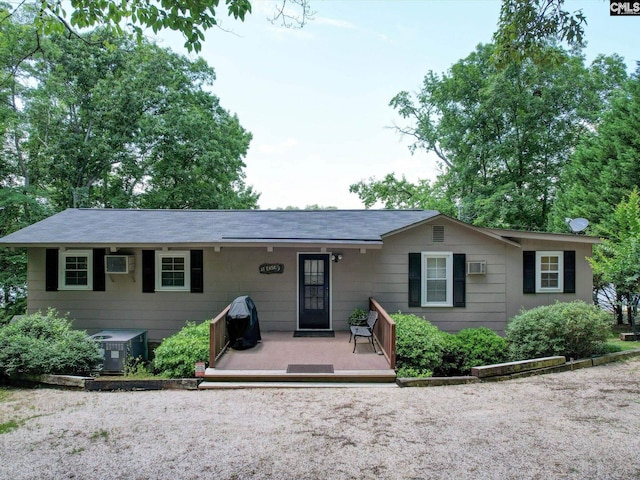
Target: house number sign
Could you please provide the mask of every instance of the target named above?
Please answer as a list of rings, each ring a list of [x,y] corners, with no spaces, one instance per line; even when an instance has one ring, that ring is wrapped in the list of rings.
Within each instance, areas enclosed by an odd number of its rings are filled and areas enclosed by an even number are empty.
[[[282,274],[284,270],[284,264],[268,264],[266,263],[259,266],[259,273],[264,274]]]

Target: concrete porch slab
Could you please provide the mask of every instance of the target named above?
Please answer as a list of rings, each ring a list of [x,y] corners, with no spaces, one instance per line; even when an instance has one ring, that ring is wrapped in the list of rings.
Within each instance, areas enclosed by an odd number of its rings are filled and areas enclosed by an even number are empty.
[[[363,342],[358,344],[355,353],[352,352],[354,344],[349,342],[349,332],[336,332],[334,337],[294,337],[292,332],[264,332],[261,341],[256,347],[246,350],[229,350],[219,359],[214,368],[205,369],[204,381],[199,385],[199,389],[232,388],[248,387],[269,386],[285,384],[291,386],[341,384],[347,385],[382,384],[395,384],[396,375],[383,355],[374,352],[370,343]],[[296,368],[291,371],[303,370],[297,373],[287,373],[289,365],[334,367],[318,369],[320,373],[303,373],[304,369]]]
[[[293,338],[293,332],[262,332],[262,340],[256,347],[246,350],[229,350],[216,362],[215,370],[259,370],[286,371],[289,364],[307,364],[311,365],[328,364],[333,365],[334,371],[349,370],[353,371],[374,370],[389,370],[389,364],[383,355],[374,353],[372,346],[361,339],[357,346],[355,353],[352,353],[353,347],[353,340],[349,344],[349,332],[336,331],[335,337],[303,338]]]

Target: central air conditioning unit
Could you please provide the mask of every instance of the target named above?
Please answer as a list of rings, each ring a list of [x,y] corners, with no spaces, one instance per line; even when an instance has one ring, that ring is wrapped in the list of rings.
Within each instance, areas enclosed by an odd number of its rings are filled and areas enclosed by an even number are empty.
[[[486,275],[486,261],[471,261],[467,263],[467,275]]]
[[[100,352],[103,358],[102,372],[122,373],[127,363],[137,358],[147,361],[148,356],[147,343],[147,330],[121,329],[115,329],[113,330],[104,330],[90,336],[94,341],[98,342]]]
[[[105,273],[110,274],[127,274],[133,272],[135,264],[135,259],[133,255],[105,255]]]

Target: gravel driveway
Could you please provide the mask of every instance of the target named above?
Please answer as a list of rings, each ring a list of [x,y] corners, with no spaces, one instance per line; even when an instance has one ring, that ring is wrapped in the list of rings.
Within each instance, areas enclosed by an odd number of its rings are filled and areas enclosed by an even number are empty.
[[[0,479],[11,479],[287,479],[636,479],[640,478],[640,359],[593,368],[497,383],[425,388],[349,388],[261,389],[203,391],[83,392],[48,389],[24,390],[0,390],[0,423],[16,422],[19,427],[0,436]]]

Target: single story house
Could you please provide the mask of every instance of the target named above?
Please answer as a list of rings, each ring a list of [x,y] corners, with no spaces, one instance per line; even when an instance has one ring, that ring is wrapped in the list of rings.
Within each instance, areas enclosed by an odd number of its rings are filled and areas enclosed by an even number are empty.
[[[597,238],[582,235],[539,233],[475,227],[434,211],[408,210],[244,211],[69,209],[0,239],[0,246],[28,248],[28,312],[54,308],[74,319],[74,326],[92,333],[109,328],[134,328],[148,330],[149,341],[158,341],[178,331],[188,321],[200,322],[214,317],[239,295],[250,295],[257,307],[262,331],[347,330],[347,317],[355,307],[366,308],[371,296],[391,314],[400,311],[423,316],[443,330],[454,332],[467,327],[485,326],[502,333],[509,318],[524,308],[578,299],[592,301],[592,274],[587,259]]]

